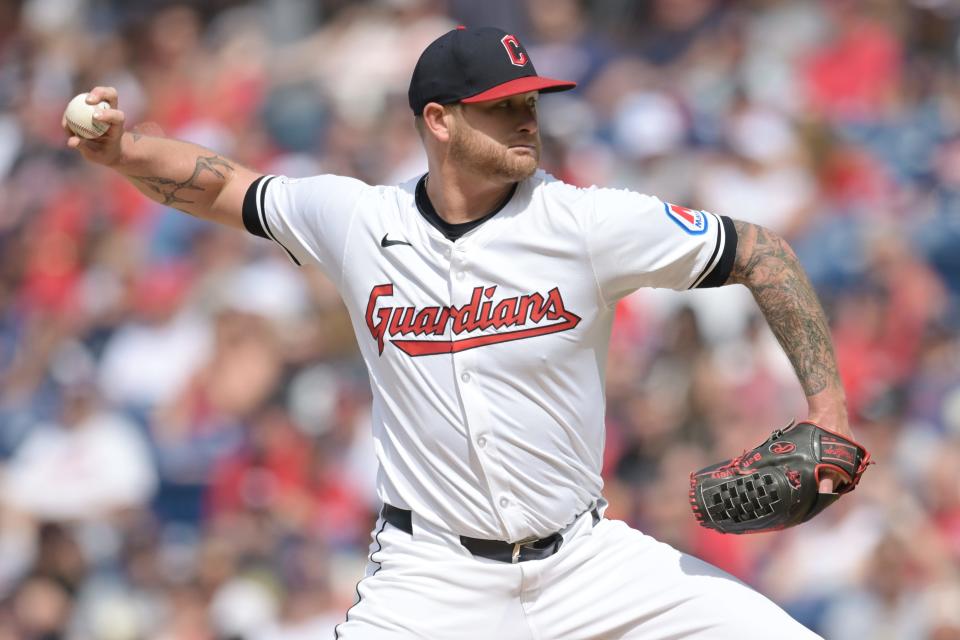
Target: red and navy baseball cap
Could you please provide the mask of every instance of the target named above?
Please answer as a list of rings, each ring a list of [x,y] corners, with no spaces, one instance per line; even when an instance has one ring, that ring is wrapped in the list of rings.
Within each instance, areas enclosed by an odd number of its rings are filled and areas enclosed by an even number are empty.
[[[499,99],[530,91],[551,92],[565,91],[575,87],[577,83],[538,76],[527,52],[516,36],[494,27],[469,28],[461,26],[439,37],[424,50],[415,66],[408,93],[409,103],[415,115],[422,115],[423,109],[430,102],[445,104],[461,102],[468,103]]]

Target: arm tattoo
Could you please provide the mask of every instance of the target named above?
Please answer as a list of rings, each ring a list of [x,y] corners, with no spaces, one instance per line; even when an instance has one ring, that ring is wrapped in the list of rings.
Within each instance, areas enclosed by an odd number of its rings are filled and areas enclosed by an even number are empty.
[[[166,205],[187,204],[194,204],[194,200],[187,199],[188,191],[202,192],[206,190],[198,183],[203,171],[209,171],[218,178],[225,179],[226,174],[233,171],[233,165],[217,155],[207,157],[198,157],[192,175],[184,181],[177,181],[169,178],[153,176],[130,176],[149,191],[161,197],[160,202]]]
[[[829,327],[824,312],[814,291],[794,252],[782,238],[762,227],[739,221],[734,221],[738,236],[738,250],[728,282],[744,284],[750,289],[764,316],[790,360],[806,395],[812,396],[828,388],[841,388]]]

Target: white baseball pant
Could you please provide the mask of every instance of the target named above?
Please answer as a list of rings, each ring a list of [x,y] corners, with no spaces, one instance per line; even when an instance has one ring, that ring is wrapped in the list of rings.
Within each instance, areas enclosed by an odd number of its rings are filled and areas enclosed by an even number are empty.
[[[810,640],[820,637],[799,624],[771,601],[723,571],[628,527],[621,521],[602,519],[595,527],[589,511],[567,528],[560,551],[547,558],[513,564],[473,557],[453,535],[427,526],[413,514],[413,535],[378,519],[365,576],[358,585],[359,601],[348,611],[346,621],[337,627],[338,640],[377,640],[422,638],[432,640],[664,640],[668,639],[751,640]]]

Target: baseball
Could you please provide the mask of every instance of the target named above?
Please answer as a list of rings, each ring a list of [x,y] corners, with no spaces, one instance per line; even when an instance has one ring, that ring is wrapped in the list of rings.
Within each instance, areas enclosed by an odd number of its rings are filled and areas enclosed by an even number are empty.
[[[98,138],[108,130],[110,124],[93,119],[93,115],[97,109],[107,109],[111,106],[105,100],[95,105],[87,104],[86,99],[89,93],[81,93],[73,98],[68,104],[64,113],[64,117],[70,129],[77,135],[86,139]]]

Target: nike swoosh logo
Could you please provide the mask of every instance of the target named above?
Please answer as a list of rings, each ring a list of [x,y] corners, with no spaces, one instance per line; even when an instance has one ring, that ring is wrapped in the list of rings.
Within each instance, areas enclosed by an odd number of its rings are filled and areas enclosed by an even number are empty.
[[[403,245],[412,246],[412,244],[406,241],[402,240],[388,240],[388,233],[383,236],[381,240],[380,245],[385,248],[397,245]]]

